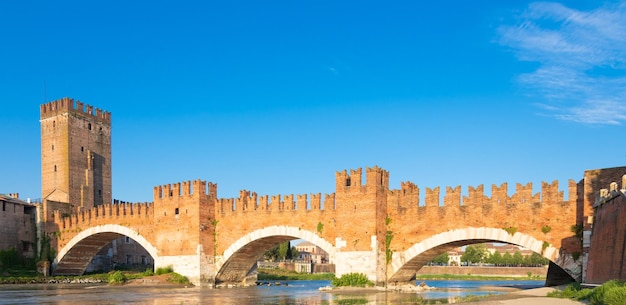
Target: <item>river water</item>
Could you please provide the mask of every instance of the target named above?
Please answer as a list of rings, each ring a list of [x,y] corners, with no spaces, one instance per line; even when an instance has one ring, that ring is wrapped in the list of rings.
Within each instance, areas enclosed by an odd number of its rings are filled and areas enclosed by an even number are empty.
[[[229,305],[276,304],[292,305],[335,304],[435,304],[459,302],[457,297],[508,293],[501,288],[510,287],[525,289],[544,286],[544,281],[531,280],[507,281],[426,280],[425,284],[438,289],[414,293],[372,292],[331,293],[319,291],[318,288],[329,285],[330,281],[271,281],[275,285],[249,287],[216,289],[193,287],[186,288],[163,286],[117,286],[74,284],[0,285],[0,304],[55,304],[62,305],[97,304],[221,304]]]

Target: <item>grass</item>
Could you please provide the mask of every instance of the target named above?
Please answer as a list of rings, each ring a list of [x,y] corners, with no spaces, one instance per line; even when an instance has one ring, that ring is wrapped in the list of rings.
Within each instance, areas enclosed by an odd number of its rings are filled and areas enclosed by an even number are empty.
[[[558,290],[548,293],[548,297],[566,298],[581,301],[588,301],[590,305],[623,305],[626,299],[626,283],[613,280],[606,282],[602,285],[592,289],[588,288],[582,288],[580,284],[576,283],[568,286],[563,290]]]
[[[314,274],[304,273],[298,273],[298,272],[281,269],[259,268],[258,271],[258,280],[331,280],[335,277],[333,273],[318,273]]]
[[[157,275],[167,274],[167,282],[175,284],[190,284],[189,280],[186,277],[172,271],[174,270],[169,266],[164,268],[158,268],[156,272],[153,272],[152,269],[147,269],[143,272],[118,270],[107,273],[98,273],[75,276],[54,276],[44,277],[40,274],[36,272],[26,272],[12,273],[8,277],[0,276],[0,284],[30,284],[37,283],[41,284],[48,283],[52,281],[59,282],[68,282],[74,280],[89,279],[94,281],[98,281],[102,283],[108,283],[111,285],[120,285],[130,280]]]

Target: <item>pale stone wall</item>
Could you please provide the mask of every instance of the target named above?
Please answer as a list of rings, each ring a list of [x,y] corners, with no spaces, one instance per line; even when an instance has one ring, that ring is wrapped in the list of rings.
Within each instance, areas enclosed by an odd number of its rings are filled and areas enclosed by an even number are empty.
[[[176,255],[174,256],[160,256],[155,259],[155,270],[159,268],[163,268],[171,266],[175,272],[182,275],[187,277],[191,283],[197,286],[202,286],[201,275],[201,255]]]

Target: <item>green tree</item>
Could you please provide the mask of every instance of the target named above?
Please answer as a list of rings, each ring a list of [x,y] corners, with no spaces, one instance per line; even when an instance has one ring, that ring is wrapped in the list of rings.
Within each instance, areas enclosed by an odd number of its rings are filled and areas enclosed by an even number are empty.
[[[529,259],[529,264],[532,266],[539,266],[548,265],[550,261],[539,254],[535,252],[533,252]]]
[[[280,259],[279,249],[279,245],[277,245],[267,250],[264,254],[264,258],[269,261],[276,261]]]
[[[445,252],[435,257],[431,262],[435,264],[442,264],[447,265],[449,262],[449,256],[448,252]]]
[[[489,257],[487,260],[487,262],[496,266],[501,265],[503,262],[502,256],[499,251],[494,251]]]
[[[291,242],[287,241],[282,243],[279,245],[279,258],[282,260],[286,259],[290,259],[290,254],[291,256],[290,249],[290,243]]]
[[[293,259],[297,259],[299,256],[299,252],[296,247],[297,246],[292,246],[290,250],[291,252],[291,258]]]
[[[487,257],[489,252],[484,244],[476,244],[467,246],[465,252],[461,257],[461,261],[469,264],[480,263],[484,262]]]
[[[513,256],[508,252],[507,252],[502,256],[503,260],[503,264],[507,266],[509,266],[513,264]]]
[[[512,261],[513,265],[519,266],[518,267],[522,265],[524,261],[524,258],[520,251],[515,251],[514,255],[513,253]]]

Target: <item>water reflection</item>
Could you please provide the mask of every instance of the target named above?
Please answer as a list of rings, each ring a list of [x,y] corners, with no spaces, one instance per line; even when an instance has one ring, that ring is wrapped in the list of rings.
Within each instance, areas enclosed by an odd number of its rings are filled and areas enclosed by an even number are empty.
[[[525,288],[543,286],[543,281],[426,281],[427,285],[439,289],[418,293],[352,292],[333,293],[321,292],[317,288],[328,285],[330,281],[279,281],[281,286],[266,286],[224,289],[214,289],[194,287],[187,288],[158,286],[92,286],[76,284],[68,285],[0,285],[0,304],[49,304],[66,305],[89,304],[152,304],[156,305],[175,304],[216,304],[236,305],[269,304],[299,305],[320,304],[417,304],[454,303],[461,297],[472,295],[481,295],[507,293],[502,287],[515,285]]]

